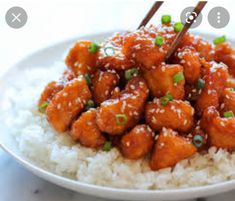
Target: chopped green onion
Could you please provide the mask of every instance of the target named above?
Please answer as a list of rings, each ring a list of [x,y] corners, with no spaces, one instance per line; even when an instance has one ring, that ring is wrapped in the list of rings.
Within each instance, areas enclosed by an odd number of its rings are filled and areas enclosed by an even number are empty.
[[[129,80],[135,76],[137,76],[139,72],[137,68],[133,68],[125,71],[125,76],[126,80]]]
[[[162,24],[166,24],[171,22],[171,16],[169,15],[163,15],[161,19]]]
[[[217,38],[213,40],[214,45],[217,45],[222,43],[226,41],[226,36],[224,35],[222,36]]]
[[[169,102],[173,100],[173,96],[172,95],[168,93],[169,94],[167,94],[164,96],[160,98],[160,101],[161,105],[166,106]]]
[[[184,80],[184,74],[181,72],[176,73],[173,77],[173,81],[174,83],[178,83],[183,80]]]
[[[223,114],[225,118],[233,118],[234,116],[233,112],[231,111],[226,111],[228,112],[224,112],[224,114]]]
[[[155,39],[155,44],[159,46],[162,46],[164,44],[164,40],[162,36],[157,36]]]
[[[235,87],[231,89],[233,90],[231,91],[235,91]]]
[[[95,105],[93,100],[88,100],[86,104],[86,108],[84,109],[89,110],[91,107],[92,109]]]
[[[184,25],[184,24],[180,22],[176,22],[174,25],[174,30],[175,32],[179,32],[183,29]]]
[[[42,113],[44,113],[46,109],[49,104],[49,102],[45,101],[39,106],[39,111]]]
[[[196,88],[199,90],[204,88],[205,84],[205,81],[204,80],[200,78],[197,82],[196,84]]]
[[[106,141],[104,145],[103,146],[103,151],[106,151],[107,152],[111,150],[112,146],[112,142],[110,141]]]
[[[119,124],[126,124],[128,120],[127,116],[124,114],[117,114],[116,117],[116,123]]]
[[[105,55],[107,56],[111,56],[115,55],[115,51],[113,47],[105,47],[104,50]]]
[[[89,74],[87,72],[84,76],[84,77],[86,81],[88,86],[91,85],[91,79]]]
[[[99,45],[95,43],[91,43],[88,48],[88,51],[91,53],[96,53],[100,47],[99,46]]]
[[[204,138],[200,135],[196,135],[193,137],[193,141],[192,141],[195,147],[200,148],[204,143]]]

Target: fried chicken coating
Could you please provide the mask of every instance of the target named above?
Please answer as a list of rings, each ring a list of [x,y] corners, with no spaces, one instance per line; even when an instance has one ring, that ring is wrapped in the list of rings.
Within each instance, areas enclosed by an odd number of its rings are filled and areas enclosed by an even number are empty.
[[[133,128],[130,132],[122,136],[120,143],[120,150],[124,157],[128,158],[129,159],[139,159],[147,155],[151,151],[154,141],[154,133],[151,128],[144,124],[140,125],[138,125]]]
[[[86,82],[86,80],[81,76],[75,79],[74,79],[66,84],[64,88],[53,97],[46,110],[47,118],[49,122],[54,128],[55,130],[59,132],[63,132],[67,130],[70,126],[75,117],[82,111],[87,101],[91,98],[91,94]]]
[[[71,136],[77,141],[81,144],[87,147],[94,148],[98,148],[104,144],[106,140],[104,136],[103,136],[96,123],[96,113],[97,113],[96,109],[91,109],[85,112],[73,123],[71,132]]]

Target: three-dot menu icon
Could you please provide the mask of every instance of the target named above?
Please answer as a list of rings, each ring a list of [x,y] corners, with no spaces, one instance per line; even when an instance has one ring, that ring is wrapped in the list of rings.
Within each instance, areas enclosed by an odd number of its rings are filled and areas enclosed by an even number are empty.
[[[229,22],[230,18],[230,14],[229,13],[225,8],[221,7],[215,7],[211,10],[210,11],[208,15],[208,21],[212,27],[217,28],[222,28],[226,26]]]

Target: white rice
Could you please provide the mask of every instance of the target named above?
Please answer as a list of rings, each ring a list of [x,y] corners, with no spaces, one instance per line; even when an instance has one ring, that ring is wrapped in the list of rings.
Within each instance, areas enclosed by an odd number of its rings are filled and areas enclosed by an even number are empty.
[[[233,179],[235,178],[235,153],[231,154],[224,150],[217,151],[215,148],[211,148],[207,154],[201,155],[197,153],[191,158],[178,163],[174,169],[169,168],[154,172],[149,169],[148,160],[144,159],[135,161],[131,161],[123,158],[120,154],[117,149],[113,148],[110,152],[97,151],[75,144],[68,135],[56,133],[50,126],[47,121],[45,116],[37,113],[37,104],[40,94],[47,82],[56,79],[61,75],[63,64],[57,64],[50,68],[35,68],[30,71],[25,72],[23,79],[15,84],[8,90],[7,97],[12,107],[5,118],[11,134],[16,140],[20,152],[31,161],[39,166],[56,174],[87,183],[118,188],[141,189],[162,189],[181,188],[211,184]]]

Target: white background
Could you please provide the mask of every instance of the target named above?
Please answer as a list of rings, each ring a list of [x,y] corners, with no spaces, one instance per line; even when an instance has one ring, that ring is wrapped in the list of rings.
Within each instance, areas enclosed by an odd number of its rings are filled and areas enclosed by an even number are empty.
[[[153,1],[147,0],[86,0],[82,1],[76,0],[42,0],[38,1],[26,0],[0,0],[0,77],[11,66],[21,58],[41,48],[53,43],[70,38],[88,34],[113,30],[128,29],[132,30],[136,28],[151,5]],[[42,200],[46,201],[83,200],[94,200],[94,198],[82,196],[63,189],[42,180],[33,175],[19,166],[8,156],[0,150],[0,201],[34,201]],[[235,4],[235,0],[210,0],[203,11],[203,23],[195,30],[197,31],[219,35],[225,34],[229,38],[235,38],[234,21],[235,13],[234,15]],[[181,11],[186,7],[196,5],[197,1],[189,0],[167,0],[163,5],[159,11],[152,20],[152,23],[158,24],[161,14],[171,14],[174,21],[179,21]],[[9,27],[5,21],[5,14],[11,6],[19,6],[24,8],[28,15],[28,23],[22,28],[17,30]],[[231,16],[229,24],[223,29],[215,29],[210,26],[207,19],[208,12],[215,6],[223,6],[228,10]],[[213,197],[208,200],[216,201],[223,200],[230,201],[234,200],[235,191],[227,194]],[[38,193],[33,193],[38,189]]]

